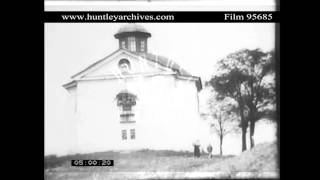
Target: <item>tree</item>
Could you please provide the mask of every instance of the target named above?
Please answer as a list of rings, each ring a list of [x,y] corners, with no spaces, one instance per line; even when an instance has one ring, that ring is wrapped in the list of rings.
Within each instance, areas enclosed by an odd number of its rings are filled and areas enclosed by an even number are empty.
[[[223,152],[222,150],[223,140],[226,135],[236,130],[235,129],[234,121],[235,123],[237,118],[235,105],[232,100],[228,98],[224,98],[223,100],[218,100],[214,97],[210,98],[208,102],[210,111],[211,121],[210,125],[214,130],[217,134],[219,138],[220,144],[219,142],[220,150],[220,156],[222,156]]]
[[[245,93],[244,100],[247,107],[249,111],[248,116],[248,120],[250,123],[249,130],[250,128],[250,147],[253,148],[255,144],[253,139],[255,127],[255,123],[259,120],[271,114],[275,111],[275,64],[274,55],[273,51],[266,53],[258,49],[254,50],[247,50],[241,51],[237,56],[233,57],[239,61],[240,61],[242,71],[246,77],[246,80],[243,84],[244,89]],[[239,56],[245,58],[238,58]]]
[[[207,84],[211,85],[221,98],[229,97],[234,99],[238,103],[238,107],[240,119],[240,126],[242,130],[242,151],[246,151],[246,134],[248,126],[250,125],[250,144],[252,149],[254,146],[254,141],[253,137],[255,128],[255,123],[260,119],[275,112],[275,84],[274,79],[275,73],[275,63],[273,51],[269,52],[263,52],[259,49],[249,50],[245,49],[234,53],[232,53],[218,62],[218,74],[212,77]]]
[[[227,72],[214,76],[207,84],[211,85],[218,94],[217,97],[218,99],[222,99],[226,97],[229,97],[233,99],[237,102],[238,106],[237,105],[239,115],[240,117],[240,122],[239,126],[241,127],[242,133],[242,151],[245,151],[247,146],[246,143],[246,134],[248,126],[248,120],[244,115],[245,106],[244,101],[243,94],[241,90],[242,83],[245,81],[245,78],[239,70],[239,69],[234,68],[236,69],[231,69]]]

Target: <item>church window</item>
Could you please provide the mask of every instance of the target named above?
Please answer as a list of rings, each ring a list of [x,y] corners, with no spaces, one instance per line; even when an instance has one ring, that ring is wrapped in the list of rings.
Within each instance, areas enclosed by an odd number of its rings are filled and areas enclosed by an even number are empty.
[[[120,113],[121,122],[133,122],[134,121],[134,117],[133,119],[134,116],[134,112],[133,114],[131,111],[122,111],[121,115]]]
[[[145,46],[145,41],[142,40],[140,44],[140,51],[143,52],[144,52]]]
[[[135,37],[128,37],[128,43],[130,52],[131,51],[136,51],[136,42]]]
[[[127,131],[126,130],[122,130],[122,140],[126,140],[127,138]]]
[[[130,93],[125,90],[119,93],[116,98],[117,98],[117,106],[119,106],[121,110],[120,115],[120,119],[122,123],[134,122],[134,115],[135,115],[132,109],[132,107],[136,105],[136,96]]]
[[[130,131],[130,135],[131,139],[135,139],[135,129],[131,129]]]
[[[125,49],[125,44],[126,44],[124,40],[122,40],[121,43],[121,48]]]
[[[126,74],[124,73],[129,73],[129,72],[131,68],[131,66],[129,60],[125,59],[121,59],[118,64],[119,68],[122,74],[123,73]]]

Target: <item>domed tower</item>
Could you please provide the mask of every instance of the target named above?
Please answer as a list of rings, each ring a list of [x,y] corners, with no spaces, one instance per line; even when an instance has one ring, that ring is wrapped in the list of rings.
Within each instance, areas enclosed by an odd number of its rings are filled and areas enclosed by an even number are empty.
[[[135,24],[136,23],[129,23],[129,24],[122,26],[114,36],[115,38],[119,40],[119,48],[126,49],[133,52],[142,53],[146,53],[148,49],[147,44],[148,46],[147,39],[152,36],[151,35],[143,26]]]

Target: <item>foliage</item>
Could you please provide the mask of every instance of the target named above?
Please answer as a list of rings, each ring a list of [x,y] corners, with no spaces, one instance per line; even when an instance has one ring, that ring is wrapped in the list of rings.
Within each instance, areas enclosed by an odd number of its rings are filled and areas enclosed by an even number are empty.
[[[244,49],[233,53],[218,62],[218,73],[207,82],[207,85],[212,86],[217,93],[219,99],[223,99],[227,97],[234,99],[237,103],[238,110],[240,118],[240,125],[243,130],[243,141],[245,141],[245,135],[248,124],[250,127],[251,147],[254,147],[253,138],[255,122],[266,116],[273,117],[269,115],[274,115],[275,107],[275,65],[274,52],[264,52],[259,49],[250,50]],[[243,148],[245,150],[244,145]]]
[[[236,102],[231,98],[225,97],[227,98],[221,99],[217,95],[214,91],[212,95],[209,99],[207,103],[209,111],[209,113],[203,113],[203,115],[209,122],[211,129],[218,136],[220,143],[220,155],[222,155],[222,146],[224,137],[228,134],[233,132],[237,132],[238,129],[236,124],[238,121]]]
[[[217,97],[213,97],[209,99],[208,103],[210,111],[210,124],[213,129],[217,134],[220,138],[220,136],[224,136],[228,134],[237,130],[235,124],[238,120],[236,104],[235,103],[232,99],[228,98],[221,99],[217,99]]]

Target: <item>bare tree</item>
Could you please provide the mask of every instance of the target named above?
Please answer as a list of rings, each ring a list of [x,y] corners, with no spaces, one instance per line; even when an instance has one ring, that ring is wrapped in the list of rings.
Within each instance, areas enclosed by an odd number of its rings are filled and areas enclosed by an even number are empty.
[[[228,134],[237,130],[237,118],[238,118],[237,114],[237,110],[235,102],[233,102],[231,98],[225,98],[221,100],[219,100],[215,97],[213,97],[209,99],[208,103],[210,111],[210,125],[211,127],[218,136],[219,138],[220,154],[222,157],[223,151],[223,143],[224,137]]]

